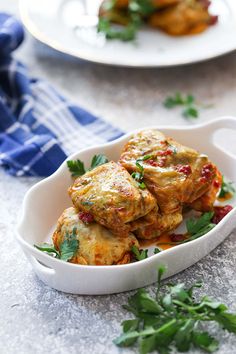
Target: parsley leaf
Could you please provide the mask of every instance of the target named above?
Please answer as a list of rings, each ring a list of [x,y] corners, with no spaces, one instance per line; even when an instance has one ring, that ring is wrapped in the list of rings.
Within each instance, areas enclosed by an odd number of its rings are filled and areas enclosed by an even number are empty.
[[[91,164],[90,170],[94,169],[94,168],[104,164],[108,162],[108,158],[105,155],[101,154],[97,154],[99,155],[94,155],[92,159]]]
[[[192,236],[192,237],[197,238],[203,235],[216,225],[211,223],[211,221],[214,214],[214,212],[205,212],[207,213],[203,213],[200,218],[191,218],[186,221],[187,232]]]
[[[76,228],[74,228],[72,232],[72,234],[66,233],[65,238],[61,244],[60,247],[60,259],[66,261],[67,261],[71,260],[76,253],[78,249],[79,245],[79,240],[77,239]]]
[[[183,96],[180,92],[176,92],[175,96],[170,96],[165,99],[164,103],[163,103],[166,108],[171,109],[178,106],[183,106],[184,110],[182,111],[182,115],[186,118],[198,118],[199,114],[198,109],[197,109],[194,96],[190,94],[186,96]]]
[[[165,99],[164,104],[165,107],[167,108],[171,108],[175,107],[179,105],[185,105],[186,102],[183,96],[178,92],[175,92],[177,93],[173,96],[169,96]],[[193,97],[192,95],[191,97]]]
[[[60,258],[60,256],[59,252],[55,249],[54,245],[46,243],[44,243],[40,245],[34,245],[34,247],[41,251],[45,252],[49,254],[53,254],[55,257],[56,258]]]
[[[222,311],[214,317],[214,320],[221,324],[224,329],[228,331],[236,334],[236,314],[229,313]]]
[[[224,175],[222,181],[221,189],[218,196],[219,198],[223,198],[227,196],[229,194],[231,194],[233,196],[235,195],[236,191],[233,185],[233,182],[230,182],[226,181]]]
[[[59,248],[59,250],[55,249],[54,245],[49,244],[45,243],[39,246],[35,245],[33,246],[36,248],[40,250],[49,254],[54,254],[55,257],[64,261],[68,261],[71,260],[78,250],[79,246],[79,240],[77,239],[76,228],[73,228],[73,230],[71,234],[67,232],[64,239]]]
[[[224,329],[236,334],[236,314],[227,313],[227,307],[219,302],[214,301],[205,296],[198,301],[193,294],[193,290],[199,287],[199,283],[194,284],[189,288],[184,284],[169,284],[162,286],[161,278],[165,270],[165,266],[161,266],[158,271],[158,286],[156,298],[151,297],[146,289],[139,289],[135,294],[128,298],[128,305],[122,306],[136,317],[123,322],[123,333],[113,341],[117,346],[124,347],[130,346],[138,344],[140,354],[146,354],[156,350],[162,354],[170,353],[171,349],[176,349],[182,352],[188,351],[195,347],[211,353],[217,350],[219,345],[218,341],[206,331],[202,332],[202,323],[205,329],[208,322],[214,322],[220,324]]]
[[[197,109],[195,107],[189,106],[191,107],[187,107],[183,112],[184,113],[182,113],[185,118],[198,118],[199,114]]]
[[[67,161],[67,165],[70,171],[72,176],[75,177],[83,175],[86,171],[84,167],[84,163],[80,160],[79,159],[77,160],[69,160]]]
[[[208,333],[207,332],[193,331],[192,335],[192,339],[194,346],[203,350],[207,352],[211,353],[217,350],[219,346],[219,344],[217,340],[215,339]]]
[[[151,155],[146,155],[142,157],[141,157],[136,160],[136,167],[137,167],[139,171],[133,172],[131,175],[131,177],[135,179],[138,183],[140,188],[143,189],[147,188],[146,187],[145,183],[143,182],[144,176],[144,168],[140,163],[140,162],[145,161],[154,157]]]
[[[91,161],[90,168],[87,170],[85,169],[84,164],[81,160],[77,159],[78,160],[69,160],[67,161],[67,165],[71,173],[72,177],[77,177],[81,176],[86,173],[86,172],[106,163],[109,161],[107,157],[106,156],[102,154],[97,154],[99,155],[94,155]]]
[[[130,41],[135,39],[137,30],[138,30],[139,26],[138,22],[134,21],[134,20],[129,23],[126,27],[118,28],[118,29],[112,25],[109,19],[100,17],[99,20],[98,26],[97,28],[98,32],[102,32],[104,33],[106,38],[109,39],[118,39],[125,42],[126,41]]]
[[[133,253],[137,261],[140,261],[145,259],[148,258],[148,250],[140,250],[136,247],[138,246],[132,246],[131,250]]]

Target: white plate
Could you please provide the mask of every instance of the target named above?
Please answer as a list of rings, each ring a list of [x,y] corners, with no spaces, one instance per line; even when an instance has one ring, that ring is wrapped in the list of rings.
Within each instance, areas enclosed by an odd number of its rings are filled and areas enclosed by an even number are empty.
[[[97,7],[101,0],[20,0],[20,10],[23,22],[28,30],[40,41],[57,50],[70,55],[93,62],[120,66],[141,67],[163,67],[179,65],[197,62],[216,57],[232,51],[236,49],[236,0],[212,0],[211,13],[215,14],[219,14],[219,23],[211,27],[203,33],[195,36],[171,37],[159,31],[147,29],[139,32],[137,41],[134,43],[126,43],[118,41],[106,41],[103,36],[96,33],[95,27],[80,27],[79,31],[77,26],[82,26],[84,21],[84,17],[79,15],[81,12],[81,1],[87,1],[90,15],[89,22],[96,22]]]
[[[39,278],[48,285],[56,289],[66,292],[78,294],[104,294],[121,292],[145,286],[156,281],[157,266],[164,263],[168,268],[167,277],[179,272],[198,261],[210,252],[226,238],[236,225],[236,208],[231,211],[213,230],[198,239],[172,248],[150,257],[142,261],[130,264],[107,266],[87,266],[68,263],[54,258],[34,248],[32,244],[39,244],[50,239],[54,227],[58,218],[65,208],[72,205],[67,193],[68,186],[73,183],[65,161],[54,174],[35,185],[28,191],[23,202],[22,217],[17,227],[17,238],[21,246]],[[223,118],[204,125],[184,128],[180,127],[155,127],[180,142],[207,154],[210,158],[231,181],[236,181],[236,156],[216,144],[214,137],[219,135],[218,130],[225,128],[233,129],[236,133],[236,118]],[[119,158],[122,147],[129,139],[131,134],[127,134],[114,142],[80,151],[72,155],[69,159],[79,158],[88,163],[94,154],[103,153],[115,161]],[[222,130],[221,139],[223,144],[228,138],[227,130]],[[236,205],[236,201],[232,200],[229,204]],[[153,254],[153,251],[148,254]]]

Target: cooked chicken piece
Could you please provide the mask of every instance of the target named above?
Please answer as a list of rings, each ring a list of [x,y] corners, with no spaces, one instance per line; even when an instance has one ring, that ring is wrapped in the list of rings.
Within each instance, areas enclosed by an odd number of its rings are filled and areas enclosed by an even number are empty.
[[[191,208],[198,211],[205,212],[213,210],[213,206],[220,188],[222,183],[222,176],[220,172],[216,168],[216,176],[212,182],[212,183],[209,190],[199,198],[189,205],[190,207]]]
[[[161,214],[172,214],[180,211],[183,203],[191,203],[208,191],[216,175],[216,168],[208,159],[207,155],[202,155],[192,149],[182,145],[170,138],[166,137],[160,132],[156,130],[145,130],[134,135],[124,147],[120,158],[119,163],[131,173],[140,170],[136,163],[138,159],[140,164],[144,167],[144,182],[149,190],[156,198]]]
[[[153,27],[157,27],[168,33],[168,34],[178,36],[178,35],[195,34],[202,32],[210,25],[216,21],[216,17],[210,15],[208,11],[209,1],[189,0],[185,0],[180,2],[175,6],[171,6],[167,8],[162,9],[161,11],[157,11],[148,18],[148,24]]]
[[[127,235],[131,229],[131,223],[145,216],[153,210],[157,208],[156,200],[148,190],[139,188],[138,184],[123,167],[114,162],[109,162],[90,171],[77,179],[69,190],[69,195],[71,196],[74,206],[79,210],[90,214],[94,219],[97,222],[112,230],[119,235]]]
[[[147,226],[143,225],[139,226],[141,227],[135,231],[135,234],[138,238],[143,239],[150,239],[155,238],[159,236],[164,233],[166,233],[172,231],[178,227],[182,221],[183,219],[181,212],[178,212],[180,211],[170,214],[156,214],[156,216],[153,222],[153,224]]]
[[[134,235],[130,233],[126,238],[113,235],[111,232],[104,227],[94,222],[87,224],[80,220],[79,213],[75,208],[72,207],[65,210],[58,220],[57,228],[53,235],[53,241],[55,248],[59,250],[62,242],[64,241],[68,234],[72,234],[74,229],[75,230],[79,245],[76,255],[69,262],[86,265],[108,265],[129,263],[131,259],[130,251],[132,246],[140,247],[138,242]]]

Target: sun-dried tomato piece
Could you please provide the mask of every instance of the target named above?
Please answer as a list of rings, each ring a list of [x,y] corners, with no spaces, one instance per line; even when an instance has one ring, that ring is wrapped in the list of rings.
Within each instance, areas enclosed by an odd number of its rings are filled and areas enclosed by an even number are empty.
[[[213,223],[218,224],[230,211],[234,208],[230,205],[225,205],[227,206],[218,206],[214,207],[214,217],[213,215],[212,221]]]
[[[81,221],[85,223],[86,224],[92,223],[94,220],[94,218],[92,214],[88,212],[79,212],[78,214]]]
[[[182,173],[188,176],[189,175],[192,173],[192,170],[190,165],[178,165],[174,168],[179,172]]]
[[[180,242],[185,240],[185,235],[183,234],[170,234],[169,236],[171,240],[171,242]]]

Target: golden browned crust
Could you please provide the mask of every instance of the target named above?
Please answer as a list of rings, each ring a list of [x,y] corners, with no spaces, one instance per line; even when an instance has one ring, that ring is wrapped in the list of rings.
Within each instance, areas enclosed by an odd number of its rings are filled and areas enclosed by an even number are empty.
[[[145,130],[134,135],[123,148],[119,163],[127,169],[130,173],[137,171],[136,160],[150,154],[153,158],[141,162],[144,168],[144,181],[147,187],[155,197],[158,205],[162,214],[172,214],[181,210],[183,203],[191,203],[208,191],[216,174],[215,168],[208,159],[207,155],[201,155],[196,151],[180,144],[172,139],[167,137],[157,130]],[[204,169],[210,169],[207,179],[204,176]]]
[[[59,249],[61,244],[64,240],[67,233],[72,233],[74,229],[79,242],[79,246],[77,251],[73,258],[69,261],[72,263],[87,265],[103,265],[122,264],[129,263],[131,260],[130,253],[132,246],[139,247],[139,243],[133,234],[130,233],[127,237],[121,237],[113,234],[108,230],[102,226],[94,222],[90,224],[86,224],[80,220],[78,212],[75,208],[72,207],[65,210],[59,218],[56,229],[53,235],[53,242],[56,249]]]
[[[162,214],[162,215],[157,213],[155,219],[154,219],[152,224],[145,226],[147,225],[140,225],[140,228],[135,231],[135,235],[140,239],[150,239],[155,238],[161,235],[162,234],[167,233],[174,230],[175,229],[179,226],[183,219],[183,217],[181,211],[180,211],[170,214]]]
[[[131,229],[130,223],[139,219],[145,216],[157,207],[156,200],[148,190],[139,188],[138,184],[123,167],[111,161],[88,172],[82,176],[76,179],[73,185],[69,190],[69,194],[75,207],[79,210],[85,212],[89,212],[93,217],[95,221],[121,235],[127,235]]]
[[[156,27],[166,32],[171,35],[178,36],[180,35],[195,34],[199,33],[205,30],[209,25],[211,21],[211,17],[209,13],[207,8],[203,6],[200,2],[196,1],[182,1],[175,6],[174,6],[163,9],[152,14],[148,20],[148,24],[153,27]]]

